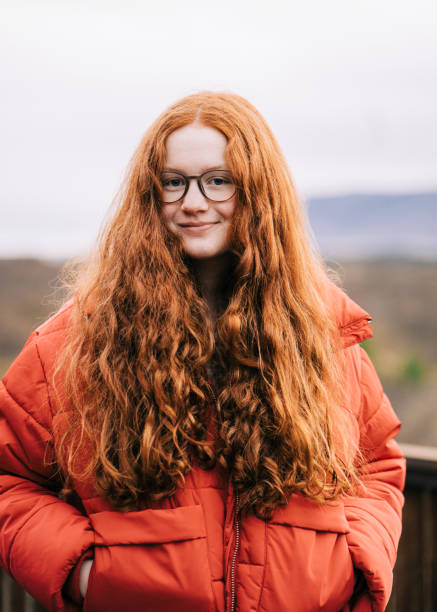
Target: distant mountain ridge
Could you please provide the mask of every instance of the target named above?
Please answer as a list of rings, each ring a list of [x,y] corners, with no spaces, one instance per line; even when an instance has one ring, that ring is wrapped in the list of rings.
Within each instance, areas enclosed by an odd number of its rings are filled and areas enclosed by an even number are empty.
[[[323,255],[338,257],[363,257],[398,256],[428,258],[435,259],[437,255],[437,192],[395,195],[372,194],[368,195],[356,194],[341,196],[310,198],[307,203],[308,213],[312,228]]]

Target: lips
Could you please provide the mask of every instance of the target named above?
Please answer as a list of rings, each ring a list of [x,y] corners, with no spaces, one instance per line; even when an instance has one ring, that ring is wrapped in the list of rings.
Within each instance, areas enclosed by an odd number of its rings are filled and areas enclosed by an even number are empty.
[[[200,228],[210,226],[218,222],[191,222],[189,223],[181,223],[177,224],[181,227],[188,228]]]
[[[209,223],[201,222],[203,223],[195,222],[189,223],[182,223],[178,224],[181,232],[186,234],[201,235],[205,233],[211,229],[214,225],[219,222],[207,222]]]

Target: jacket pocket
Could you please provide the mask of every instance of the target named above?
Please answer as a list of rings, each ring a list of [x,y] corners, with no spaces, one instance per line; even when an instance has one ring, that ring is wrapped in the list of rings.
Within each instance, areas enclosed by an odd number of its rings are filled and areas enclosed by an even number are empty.
[[[354,570],[346,539],[349,530],[342,501],[329,502],[323,505],[298,495],[293,495],[287,507],[279,509],[275,512],[267,530],[267,563],[263,593],[260,611],[273,610],[277,612],[337,612],[345,605],[352,595],[354,582]]]
[[[95,534],[95,557],[87,593],[84,602],[84,612],[119,612],[124,609],[133,611],[160,612],[175,610],[182,612],[210,612],[214,610],[212,586],[207,551],[206,536],[202,506],[187,506],[173,509],[154,509],[125,513],[108,511],[91,514],[90,518]]]

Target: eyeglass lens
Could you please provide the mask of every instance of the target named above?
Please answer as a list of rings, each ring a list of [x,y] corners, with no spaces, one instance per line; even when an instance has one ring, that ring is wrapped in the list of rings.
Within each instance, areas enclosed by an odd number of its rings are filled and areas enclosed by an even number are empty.
[[[213,170],[205,173],[199,177],[201,190],[205,197],[213,201],[224,201],[229,199],[235,194],[235,186],[231,174],[227,171]],[[159,197],[160,201],[167,203],[176,202],[184,196],[187,189],[188,180],[184,175],[177,172],[166,171],[161,174],[160,187],[161,187]]]

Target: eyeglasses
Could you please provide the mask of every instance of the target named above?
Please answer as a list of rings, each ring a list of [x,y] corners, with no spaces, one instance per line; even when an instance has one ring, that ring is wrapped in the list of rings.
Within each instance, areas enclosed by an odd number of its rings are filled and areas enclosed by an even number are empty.
[[[181,173],[174,171],[165,171],[161,173],[158,197],[159,201],[163,203],[174,203],[184,198],[189,188],[191,179],[196,179],[199,189],[204,197],[212,201],[221,202],[228,200],[236,193],[236,186],[230,172],[225,170],[210,170],[196,176],[187,176]]]

